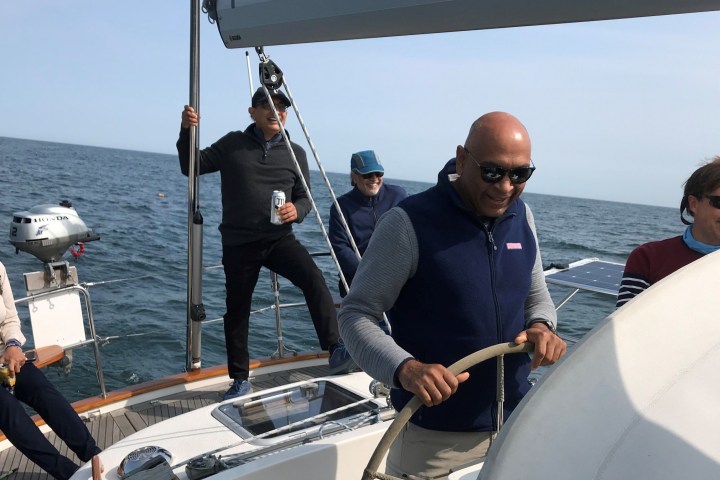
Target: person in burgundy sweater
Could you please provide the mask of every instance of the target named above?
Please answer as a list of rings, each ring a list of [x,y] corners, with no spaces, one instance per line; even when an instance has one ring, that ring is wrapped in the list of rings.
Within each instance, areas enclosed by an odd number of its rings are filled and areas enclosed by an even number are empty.
[[[617,307],[620,307],[655,283],[706,254],[720,249],[720,156],[715,156],[712,160],[696,170],[685,183],[684,194],[680,206],[681,220],[687,227],[682,235],[662,240],[645,243],[634,249],[627,260],[617,298]],[[688,220],[686,216],[692,217],[692,221]]]

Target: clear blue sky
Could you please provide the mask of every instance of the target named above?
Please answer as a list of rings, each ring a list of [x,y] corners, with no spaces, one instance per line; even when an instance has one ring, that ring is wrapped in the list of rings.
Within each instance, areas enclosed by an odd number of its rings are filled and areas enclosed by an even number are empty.
[[[389,178],[429,181],[464,140],[470,123],[482,113],[499,109],[515,114],[529,129],[533,143],[533,157],[538,169],[525,191],[666,206],[678,205],[683,181],[703,161],[720,152],[720,12],[654,18],[275,47],[265,50],[282,69],[326,171],[347,172],[351,152],[373,148],[382,158]],[[0,136],[6,136],[173,154],[182,106],[189,99],[189,2],[167,0],[106,2],[33,0],[0,3],[0,85],[3,107]],[[206,146],[230,130],[244,129],[248,123],[249,90],[244,50],[225,50],[216,28],[203,17],[201,25],[201,146]],[[292,112],[287,123],[293,139],[307,146]],[[257,55],[251,50],[252,72],[256,78]]]

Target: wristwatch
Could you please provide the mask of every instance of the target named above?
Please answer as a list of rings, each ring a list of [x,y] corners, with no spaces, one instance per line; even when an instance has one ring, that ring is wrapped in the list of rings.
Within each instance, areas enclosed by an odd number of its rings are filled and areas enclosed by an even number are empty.
[[[10,339],[6,342],[5,343],[5,348],[14,347],[22,348],[22,346],[20,342],[14,339]]]
[[[545,324],[548,328],[553,334],[558,335],[557,332],[555,325],[551,322],[546,320],[534,320],[529,322],[528,327],[528,328],[537,323],[540,323]]]

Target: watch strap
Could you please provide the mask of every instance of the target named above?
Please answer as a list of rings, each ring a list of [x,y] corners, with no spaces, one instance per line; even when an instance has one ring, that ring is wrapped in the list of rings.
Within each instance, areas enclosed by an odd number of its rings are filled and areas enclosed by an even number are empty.
[[[528,328],[537,323],[541,323],[546,325],[551,332],[556,335],[557,335],[557,330],[554,324],[551,322],[547,320],[536,320],[529,322],[528,327]]]

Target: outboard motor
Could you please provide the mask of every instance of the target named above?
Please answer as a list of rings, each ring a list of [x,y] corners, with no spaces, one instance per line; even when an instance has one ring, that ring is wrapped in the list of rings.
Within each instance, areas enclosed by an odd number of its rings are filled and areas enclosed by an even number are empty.
[[[36,206],[27,211],[14,213],[9,236],[9,241],[16,248],[16,252],[24,251],[33,255],[45,263],[57,262],[71,246],[77,243],[99,240],[100,236],[93,233],[79,216],[69,201],[63,200],[59,205],[47,204]]]

